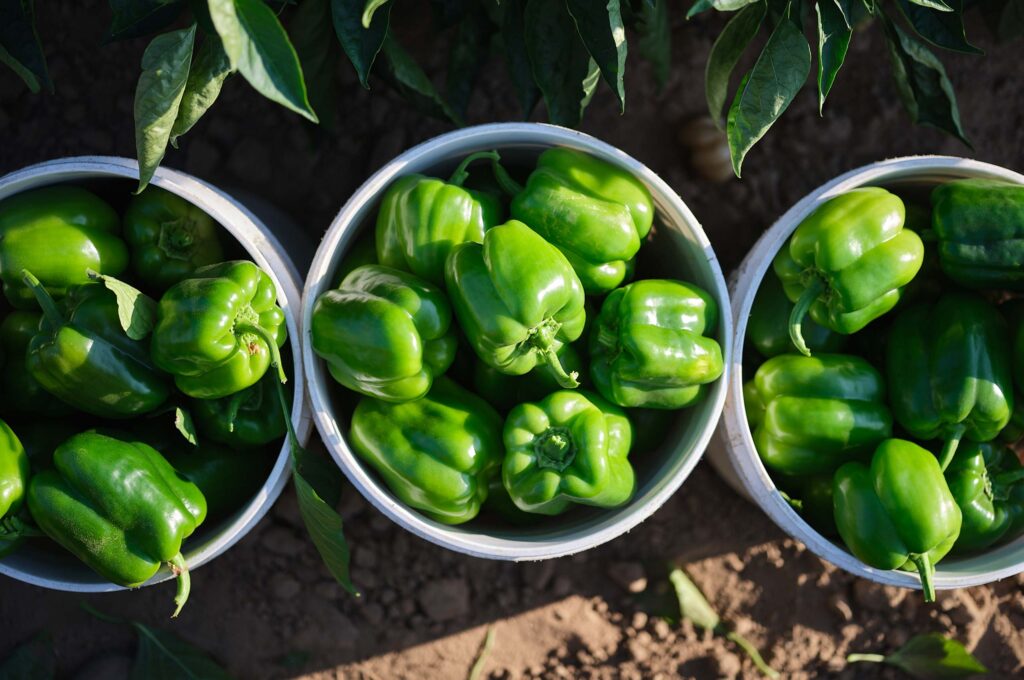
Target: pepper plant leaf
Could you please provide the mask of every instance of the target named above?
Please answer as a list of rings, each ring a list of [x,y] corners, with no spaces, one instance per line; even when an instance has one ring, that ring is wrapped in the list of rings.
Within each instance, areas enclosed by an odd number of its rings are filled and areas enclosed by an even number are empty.
[[[963,0],[950,0],[955,11],[945,12],[923,7],[908,0],[897,0],[902,12],[919,36],[936,46],[956,51],[974,54],[983,54],[983,51],[968,42],[963,21]]]
[[[941,0],[909,0],[914,4],[924,7],[946,12],[952,12],[953,8]]]
[[[663,89],[667,82],[671,65],[671,28],[668,13],[668,0],[658,0],[654,2],[645,2],[641,5],[640,14],[638,51],[641,56],[651,62],[653,66],[654,76],[659,90]]]
[[[331,0],[331,12],[334,29],[343,50],[355,69],[363,87],[369,89],[368,79],[374,63],[383,45],[389,26],[391,7],[391,2],[384,3],[374,10],[369,26],[365,28],[362,22],[364,3],[360,0]]]
[[[730,77],[741,56],[761,27],[766,11],[766,2],[759,2],[742,9],[736,13],[713,44],[706,64],[705,75],[705,94],[709,112],[713,120],[721,127],[722,113],[726,102]]]
[[[261,95],[316,123],[317,118],[310,105],[299,59],[284,29],[273,10],[260,0],[209,0],[210,16],[232,65]]]
[[[338,79],[337,66],[340,55],[340,45],[333,28],[331,0],[304,0],[294,11],[289,27],[292,41],[298,55],[306,81],[310,104],[324,128],[333,129],[338,98]]]
[[[364,7],[361,18],[361,22],[364,28],[368,28],[371,26],[373,17],[377,10],[391,1],[389,0],[367,0]]]
[[[574,127],[580,123],[583,111],[593,92],[589,84],[593,79],[592,59],[576,30],[574,22],[563,3],[546,0],[528,0],[524,14],[525,40],[534,79],[539,87],[547,107],[549,120],[558,125]]]
[[[117,41],[135,38],[161,31],[172,25],[180,15],[185,5],[184,0],[109,0],[112,17],[106,36],[106,41]]]
[[[710,9],[714,9],[720,12],[730,12],[739,10],[748,5],[762,1],[760,0],[696,0],[687,13],[686,18],[689,19]]]
[[[189,410],[179,406],[175,408],[175,418],[174,422],[175,428],[190,445],[198,446],[198,438],[193,419]]]
[[[485,62],[493,25],[479,5],[474,4],[471,8],[467,9],[458,25],[450,54],[445,83],[445,97],[454,114],[460,119],[464,119],[478,73]]]
[[[197,25],[193,24],[188,28],[159,35],[152,40],[143,54],[142,69],[135,93],[134,110],[136,146],[139,164],[140,181],[137,192],[141,192],[147,185],[164,156],[185,89],[191,63]]]
[[[388,67],[385,75],[395,89],[416,109],[431,116],[448,119],[458,125],[462,124],[461,120],[437,91],[433,83],[411,55],[388,33],[384,42],[383,51]]]
[[[587,0],[566,0],[566,4],[576,26],[576,30],[591,56],[598,65],[605,81],[612,89],[618,99],[621,112],[625,109],[624,71],[628,50],[620,3],[620,0],[608,0],[604,8],[598,3]]]
[[[25,83],[31,92],[38,93],[42,87],[53,93],[53,84],[50,78],[44,53],[38,35],[35,22],[33,0],[0,0],[0,61],[13,70]]]
[[[817,22],[819,42],[818,76],[817,80],[819,107],[819,114],[823,113],[825,100],[846,57],[852,35],[852,31],[838,0],[820,0],[816,4]]]
[[[811,58],[810,48],[803,34],[792,21],[784,18],[778,22],[758,59],[741,84],[728,114],[727,133],[734,171],[738,178],[741,174],[742,164],[746,155],[788,107],[807,79],[810,70]]]
[[[957,640],[949,639],[938,633],[931,633],[916,636],[895,652],[887,656],[879,654],[852,654],[847,657],[848,662],[882,663],[895,666],[912,676],[926,680],[956,679],[987,673],[988,669],[964,648]]]
[[[52,680],[56,674],[56,658],[54,653],[52,636],[46,632],[41,632],[14,648],[7,658],[0,662],[0,677],[9,680]]]
[[[206,35],[193,59],[177,114],[172,127],[169,143],[177,149],[177,139],[189,131],[215,102],[227,77],[234,72],[217,34]]]
[[[154,329],[157,309],[157,303],[151,298],[129,284],[109,275],[103,275],[91,270],[87,273],[90,279],[102,282],[106,288],[114,294],[116,299],[119,322],[126,335],[133,340],[141,340],[148,336]]]
[[[179,680],[183,678],[190,680],[230,680],[231,676],[204,651],[183,640],[174,634],[136,622],[130,622],[138,634],[138,645],[130,676],[131,680]]]
[[[528,0],[503,0],[501,4],[501,32],[509,74],[518,98],[524,120],[529,118],[541,96],[541,92],[534,80],[525,38],[524,11]]]

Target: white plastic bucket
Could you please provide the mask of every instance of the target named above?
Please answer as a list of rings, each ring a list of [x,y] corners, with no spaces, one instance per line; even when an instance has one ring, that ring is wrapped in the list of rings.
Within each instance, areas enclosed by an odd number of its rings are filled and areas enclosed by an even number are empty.
[[[277,287],[279,304],[285,312],[293,361],[289,377],[295,395],[304,395],[304,376],[302,370],[299,326],[296,313],[300,305],[301,278],[295,265],[275,234],[278,230],[283,237],[295,238],[295,232],[282,223],[266,224],[231,196],[190,175],[166,168],[158,168],[150,184],[176,194],[205,211],[240,243],[252,260],[267,272]],[[266,481],[245,507],[216,524],[202,526],[185,543],[184,556],[191,572],[220,555],[244,537],[264,516],[279,496],[289,478],[291,453],[285,442]],[[122,180],[126,194],[135,189],[139,176],[137,162],[126,158],[89,156],[54,160],[27,167],[0,178],[0,200],[21,192],[53,184]],[[79,592],[104,592],[124,589],[105,580],[68,553],[40,550],[29,540],[16,552],[0,561],[0,573],[31,584],[52,589]],[[306,399],[295,398],[291,418],[301,442],[308,440],[312,426]],[[145,586],[174,578],[164,567]]]
[[[875,569],[864,564],[845,549],[814,530],[789,504],[779,492],[757,454],[745,416],[742,385],[753,376],[744,374],[742,362],[747,320],[757,291],[776,254],[804,218],[826,200],[859,186],[879,186],[899,190],[921,190],[950,180],[971,177],[997,179],[1024,184],[1024,175],[997,166],[962,158],[938,156],[923,156],[886,160],[851,171],[819,187],[793,206],[765,232],[730,278],[734,335],[732,339],[728,394],[722,419],[708,453],[709,460],[723,478],[738,492],[758,505],[783,531],[802,542],[818,556],[853,574],[883,584],[920,589],[920,580],[916,573]],[[939,590],[981,585],[1024,572],[1024,536],[1009,543],[975,556],[960,558],[948,557],[936,565],[934,584]]]
[[[315,423],[329,451],[351,482],[374,506],[405,529],[433,543],[473,556],[506,560],[538,560],[579,552],[606,542],[636,526],[660,507],[680,486],[697,463],[707,445],[724,403],[726,376],[714,383],[701,403],[680,413],[663,446],[644,460],[631,459],[638,468],[638,486],[634,501],[620,508],[608,510],[589,509],[561,517],[545,518],[540,526],[522,529],[484,525],[478,520],[459,526],[442,525],[400,502],[347,445],[345,425],[338,420],[342,412],[333,395],[336,389],[323,361],[313,352],[308,331],[304,331],[303,353]],[[351,197],[331,224],[314,258],[303,295],[303,328],[309,330],[314,302],[333,285],[338,264],[358,234],[373,227],[373,217],[384,192],[396,178],[415,172],[446,177],[460,160],[473,152],[496,149],[509,164],[532,162],[544,150],[557,145],[584,151],[629,170],[650,189],[657,211],[656,226],[666,234],[664,258],[669,258],[668,271],[658,274],[692,281],[709,292],[720,305],[720,319],[714,335],[722,343],[728,367],[731,330],[726,286],[714,252],[698,221],[679,197],[661,178],[627,154],[587,135],[551,125],[514,123],[471,127],[437,137],[403,153],[379,170]]]

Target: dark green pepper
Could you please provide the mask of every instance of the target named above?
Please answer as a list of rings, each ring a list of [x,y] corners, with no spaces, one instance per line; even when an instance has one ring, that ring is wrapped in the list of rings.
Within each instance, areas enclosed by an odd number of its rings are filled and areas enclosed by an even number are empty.
[[[128,249],[119,236],[120,221],[115,211],[104,201],[84,189],[68,186],[52,186],[21,193],[0,202],[0,275],[5,295],[15,307],[26,309],[36,307],[36,297],[22,279],[22,269],[32,271],[44,284],[48,293],[56,299],[62,298],[71,287],[89,282],[87,271],[116,276],[126,269],[128,262]]]
[[[269,371],[257,384],[230,396],[212,400],[193,400],[192,405],[192,414],[202,437],[238,449],[257,448],[283,438],[286,432],[286,423],[281,410],[273,381],[277,380],[277,375]]]
[[[419,398],[427,393],[435,377],[443,374],[453,362],[457,345],[450,304],[442,290],[412,274],[380,265],[364,265],[351,271],[338,288],[323,293],[314,304],[310,336],[313,350],[326,361],[330,374],[345,387],[369,396],[396,402]]]
[[[853,334],[893,308],[901,297],[903,288],[913,279],[922,265],[924,250],[920,236],[904,228],[905,210],[900,198],[879,187],[865,187],[852,190],[828,200],[802,221],[775,259],[773,265],[789,299],[795,303],[790,319],[791,340],[800,352],[809,356],[810,351],[802,335],[802,322],[808,311],[815,322],[841,334]]]
[[[219,227],[206,212],[177,195],[155,186],[151,186],[132,197],[124,213],[124,234],[131,252],[131,264],[137,276],[155,290],[163,291],[194,273],[197,268],[223,261],[223,252],[218,236]]]
[[[971,443],[963,445],[945,472],[945,477],[953,497],[962,513],[962,527],[953,549],[954,554],[975,552],[1015,538],[1015,531],[1022,529],[1021,518],[1024,514],[1024,494],[1015,491],[1015,487],[1024,487],[1024,470],[1015,454],[1003,446],[987,443]]]
[[[897,316],[890,330],[887,347],[887,370],[891,404],[896,421],[914,437],[923,440],[941,438],[946,442],[940,458],[942,469],[952,460],[961,437],[980,443],[994,439],[1009,421],[1014,405],[1007,324],[995,307],[978,296],[964,293],[946,293],[934,303],[912,306]]]
[[[1005,303],[1000,306],[1000,310],[1009,324],[1011,336],[1011,360],[1014,379],[1018,390],[1024,391],[1024,299],[1017,298]]]
[[[787,297],[781,282],[773,272],[768,272],[764,277],[756,295],[748,318],[746,330],[746,340],[766,359],[777,355],[797,351],[789,332],[789,321],[794,305]],[[832,353],[842,351],[847,337],[806,318],[802,324],[802,334],[809,349],[815,352]]]
[[[548,363],[539,365],[527,374],[520,376],[510,376],[477,359],[473,374],[473,387],[475,392],[500,411],[506,412],[513,407],[521,403],[540,400],[549,394],[560,389],[557,376]],[[585,366],[579,353],[572,344],[564,344],[556,352],[562,366],[567,372],[583,374]]]
[[[43,314],[39,312],[25,310],[10,312],[0,325],[0,345],[4,349],[7,359],[0,373],[0,391],[8,397],[0,408],[0,413],[21,416],[56,417],[64,416],[74,412],[71,407],[59,399],[55,399],[32,375],[28,369],[26,360],[29,343],[38,332]]]
[[[205,498],[195,484],[185,480],[155,449],[141,442],[123,440],[92,431],[73,436],[57,448],[53,459],[55,470],[38,472],[29,483],[28,504],[32,516],[42,531],[106,579],[124,587],[137,587],[154,576],[162,564],[167,564],[178,578],[175,617],[188,599],[190,583],[187,566],[181,553],[182,543],[204,520],[207,510]]]
[[[27,352],[26,365],[32,376],[49,392],[80,411],[107,418],[125,418],[150,412],[161,406],[168,398],[170,391],[165,378],[151,362],[145,343],[128,338],[120,324],[116,297],[101,284],[90,284],[75,289],[68,301],[67,313],[63,314],[37,279],[30,272],[24,272],[25,282],[36,295],[44,314],[39,332],[31,339]]]
[[[4,421],[0,419],[0,559],[14,551],[20,542],[22,531],[16,516],[22,508],[29,483],[30,468],[28,455],[15,433]]]

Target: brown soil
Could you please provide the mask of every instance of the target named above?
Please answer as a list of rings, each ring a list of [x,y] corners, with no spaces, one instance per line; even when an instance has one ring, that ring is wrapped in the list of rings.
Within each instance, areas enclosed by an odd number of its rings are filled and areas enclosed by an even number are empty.
[[[192,598],[179,621],[169,622],[170,586],[84,598],[100,609],[167,628],[215,654],[237,677],[455,678],[466,675],[490,625],[497,631],[487,670],[491,677],[759,677],[729,642],[695,631],[690,624],[668,625],[657,614],[672,603],[664,579],[667,561],[683,562],[717,609],[758,646],[784,677],[874,677],[875,668],[844,666],[850,651],[890,651],[916,633],[938,631],[962,640],[999,678],[1024,673],[1024,577],[940,596],[936,606],[924,606],[918,594],[873,585],[839,572],[792,541],[702,465],[669,503],[636,530],[598,549],[570,558],[522,566],[467,558],[432,546],[402,531],[350,491],[343,503],[361,598],[348,597],[332,581],[302,530],[291,491],[237,548],[194,574]],[[943,56],[957,86],[974,152],[933,130],[911,127],[888,77],[883,45],[876,34],[856,36],[850,57],[821,120],[811,91],[803,91],[784,118],[748,159],[744,180],[713,184],[696,176],[675,137],[684,119],[703,112],[702,64],[720,20],[685,22],[675,26],[675,66],[668,88],[655,94],[646,66],[630,67],[628,113],[621,117],[605,91],[589,109],[584,129],[628,151],[663,175],[702,220],[726,270],[733,268],[760,233],[793,201],[840,172],[880,158],[915,153],[958,153],[1020,169],[1024,140],[1024,100],[1019,83],[1018,45],[993,46],[980,25],[971,25],[988,58]],[[372,170],[403,149],[448,128],[416,116],[386,91],[364,92],[344,67],[344,105],[332,134],[311,134],[299,119],[254,96],[239,78],[230,83],[214,111],[166,160],[216,184],[257,192],[291,213],[315,242],[339,206]],[[133,155],[132,94],[142,48],[139,41],[97,49],[107,15],[104,2],[36,4],[58,94],[31,97],[11,74],[0,70],[0,173],[49,158],[81,154]],[[61,674],[95,677],[121,677],[133,642],[128,629],[98,622],[77,608],[81,598],[2,579],[0,588],[0,657],[41,628],[53,631]],[[492,66],[471,106],[470,122],[515,119],[514,102],[498,69]]]

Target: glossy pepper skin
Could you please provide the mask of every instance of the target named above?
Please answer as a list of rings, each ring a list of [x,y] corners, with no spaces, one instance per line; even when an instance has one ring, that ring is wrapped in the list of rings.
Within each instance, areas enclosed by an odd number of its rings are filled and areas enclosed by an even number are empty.
[[[28,269],[41,280],[52,297],[62,299],[71,287],[89,282],[87,270],[115,276],[123,272],[128,264],[128,250],[120,235],[120,220],[112,207],[95,195],[79,187],[51,186],[22,193],[0,202],[0,277],[5,295],[14,307],[24,309],[36,308],[36,298],[22,280],[22,269]]]
[[[257,448],[283,438],[286,433],[286,424],[278,400],[275,386],[270,382],[278,379],[275,373],[269,372],[254,385],[232,395],[218,399],[201,399],[192,401],[192,414],[202,437],[236,449],[246,449]]]
[[[524,375],[546,361],[558,377],[559,384],[564,387],[577,387],[577,378],[563,369],[556,352],[562,344],[576,340],[582,332],[585,323],[584,292],[578,278],[564,255],[524,224],[514,220],[487,231],[482,244],[464,243],[453,248],[446,265],[446,285],[455,314],[469,342],[481,360],[508,375]]]
[[[151,341],[151,358],[159,368],[173,375],[178,389],[189,396],[201,399],[213,399],[231,395],[258,382],[270,367],[273,356],[284,343],[287,335],[284,312],[276,305],[277,293],[273,280],[251,261],[229,261],[199,268],[192,275],[166,291],[157,306],[157,318]]]
[[[601,294],[612,290],[623,282],[643,240],[652,228],[654,210],[649,190],[628,171],[584,153],[567,148],[551,148],[542,153],[524,188],[511,183],[507,175],[500,170],[495,173],[514,195],[510,209],[512,217],[527,224],[553,245],[560,249],[572,265],[588,294]]]
[[[932,304],[915,305],[897,316],[890,330],[886,355],[887,372],[892,410],[896,421],[914,437],[922,440],[941,439],[946,442],[939,460],[944,469],[952,459],[961,438],[977,442],[991,441],[1008,424],[1014,405],[1007,324],[997,309],[979,296],[966,293],[947,293]]]
[[[875,568],[917,570],[920,575],[925,602],[934,602],[935,596],[933,583],[934,566],[950,551],[960,532],[962,516],[934,455],[914,443],[898,439],[887,439],[877,446],[869,467],[859,462],[846,463],[836,471],[833,482],[835,520],[840,535],[849,549],[858,559]]]
[[[753,381],[757,399],[764,411],[752,404],[747,406],[749,415],[755,409],[753,439],[762,461],[772,470],[791,476],[804,476],[831,472],[847,461],[870,454],[881,441],[892,436],[892,417],[885,402],[885,383],[879,372],[866,361],[856,356],[837,354],[822,354],[809,357],[797,354],[785,354],[770,359],[760,366]]]
[[[38,472],[31,480],[28,496],[29,510],[42,531],[102,576],[119,585],[133,588],[150,579],[163,564],[168,564],[178,577],[177,614],[187,599],[189,583],[187,567],[181,553],[182,542],[204,521],[207,510],[205,498],[194,484],[183,479],[165,459],[149,445],[93,432],[86,432],[72,437],[57,448],[53,458],[55,470]]]
[[[943,271],[949,278],[965,287],[1024,290],[1024,187],[996,180],[976,179],[962,179],[939,185],[932,192],[932,228],[937,239],[939,260]]]
[[[417,174],[401,177],[392,184],[383,197],[376,224],[376,248],[379,264],[409,272],[435,285],[443,285],[446,259],[454,246],[466,242],[482,243],[486,230],[501,221],[501,206],[495,197],[483,192],[466,189],[462,185],[468,177],[467,167],[473,161],[485,158],[497,158],[495,151],[470,155],[464,159],[447,182]]]
[[[802,335],[802,322],[808,311],[815,322],[841,334],[853,334],[893,308],[901,297],[903,288],[914,278],[922,264],[924,253],[923,243],[917,234],[904,228],[905,210],[902,200],[882,188],[866,187],[852,190],[826,201],[802,222],[775,258],[773,265],[788,297],[795,304],[790,319],[790,329],[793,342],[800,352],[809,355],[810,351]]]
[[[445,378],[434,381],[430,392],[421,399],[400,403],[391,403],[363,396],[353,413],[349,440],[355,452],[380,475],[394,494],[406,504],[445,524],[460,524],[475,518],[487,496],[489,483],[499,472],[502,458],[501,417],[483,400]]]
[[[590,336],[591,376],[597,389],[604,398],[620,406],[671,409],[689,406],[702,399],[707,385],[720,377],[724,367],[721,348],[717,341],[705,335],[717,327],[718,306],[709,294],[693,284],[668,279],[651,279],[635,282],[613,291],[605,300]]]
[[[14,551],[20,542],[20,534],[16,526],[9,526],[10,521],[22,508],[29,483],[30,466],[28,456],[18,437],[6,422],[0,419],[0,559]]]
[[[1024,470],[1015,454],[1004,446],[988,443],[979,444],[971,442],[963,446],[944,473],[951,493],[962,513],[962,527],[952,551],[957,554],[976,552],[1015,538],[1024,527]]]
[[[746,340],[766,359],[785,353],[797,351],[789,332],[789,318],[793,309],[793,304],[788,298],[777,276],[772,272],[768,272],[764,277],[758,290],[747,321]],[[847,336],[835,332],[809,319],[805,319],[802,324],[802,333],[808,348],[814,352],[836,353],[843,350]]]
[[[7,415],[45,417],[60,417],[74,412],[71,407],[59,399],[55,399],[32,375],[28,369],[26,359],[29,343],[39,331],[42,314],[37,311],[19,310],[8,314],[0,324],[0,345],[3,349],[7,359],[0,370],[0,393],[9,396],[0,407],[0,413]]]
[[[26,365],[33,378],[51,394],[78,410],[105,418],[125,418],[152,412],[166,401],[170,393],[166,379],[151,362],[146,343],[128,338],[119,323],[116,297],[101,284],[91,284],[75,288],[67,300],[66,312],[62,313],[33,275],[26,271],[25,280],[36,295],[44,313],[39,332],[30,341],[26,356]]]
[[[506,453],[502,468],[502,480],[516,506],[525,511],[548,515],[562,514],[575,503],[600,507],[615,507],[628,502],[635,490],[635,475],[628,456],[632,442],[632,427],[624,412],[596,395],[582,391],[562,390],[551,394],[539,402],[522,404],[514,408],[506,419],[503,434]]]
[[[477,360],[474,367],[472,380],[474,392],[500,411],[506,412],[518,404],[531,401],[537,401],[560,389],[557,376],[548,363],[539,365],[527,374],[520,376],[510,376],[481,361]],[[567,372],[583,375],[585,371],[583,360],[576,348],[570,344],[564,344],[557,351],[559,361]]]
[[[454,359],[457,342],[452,322],[451,307],[443,290],[412,274],[381,265],[364,265],[349,272],[337,289],[325,292],[316,300],[312,316],[311,335],[313,350],[326,361],[330,374],[343,386],[366,395],[394,402],[416,399],[427,393],[435,377],[444,374]]]
[[[141,281],[154,290],[163,291],[194,273],[197,268],[223,261],[223,252],[218,235],[219,227],[206,212],[177,195],[154,186],[149,186],[143,192],[132,197],[125,210],[123,220],[124,235],[130,250],[132,268]]]

